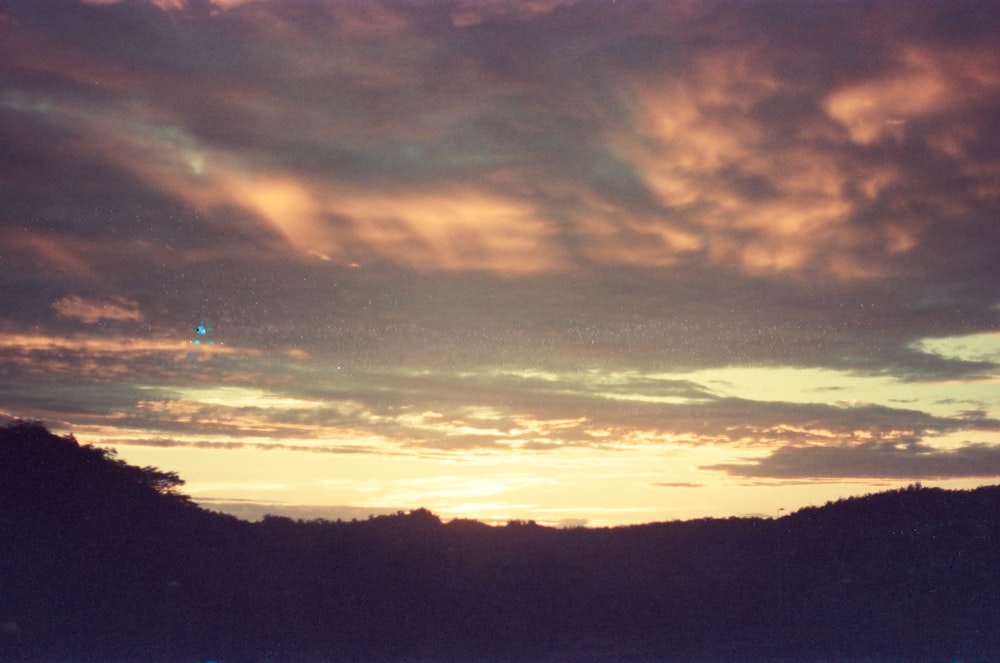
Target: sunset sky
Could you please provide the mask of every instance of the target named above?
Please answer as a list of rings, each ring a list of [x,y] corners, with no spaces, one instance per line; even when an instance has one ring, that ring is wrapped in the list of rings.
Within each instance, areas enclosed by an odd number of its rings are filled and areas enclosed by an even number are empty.
[[[124,461],[179,472],[189,495],[207,507],[253,517],[268,512],[333,518],[426,507],[446,520],[457,517],[597,526],[710,516],[765,515],[909,483],[966,488],[1000,481],[1000,2],[674,2],[623,0],[288,1],[284,0],[0,0],[0,416],[43,420],[52,430],[115,449]]]

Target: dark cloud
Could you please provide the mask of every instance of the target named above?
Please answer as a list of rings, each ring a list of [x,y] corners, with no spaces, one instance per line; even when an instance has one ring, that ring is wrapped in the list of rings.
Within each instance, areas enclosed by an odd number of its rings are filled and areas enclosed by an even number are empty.
[[[350,446],[344,445],[339,446],[326,444],[295,444],[240,442],[223,442],[199,440],[187,440],[168,438],[158,438],[156,439],[124,439],[116,440],[117,444],[129,446],[146,446],[164,448],[188,448],[232,451],[238,450],[277,451],[291,451],[326,454],[347,454],[370,453],[379,451],[373,447]],[[225,430],[205,431],[209,434],[230,432]]]
[[[722,471],[737,477],[788,479],[856,479],[879,478],[905,479],[910,478],[935,479],[967,477],[995,477],[1000,474],[1000,449],[994,445],[968,444],[959,449],[941,450],[918,444],[897,444],[870,442],[852,446],[792,446],[780,448],[762,460],[743,464],[720,464],[705,466],[701,469]]]

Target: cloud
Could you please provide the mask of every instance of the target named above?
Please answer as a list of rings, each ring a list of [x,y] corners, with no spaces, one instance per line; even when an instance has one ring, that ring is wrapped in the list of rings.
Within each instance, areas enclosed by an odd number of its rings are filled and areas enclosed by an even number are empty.
[[[347,454],[370,453],[383,451],[375,448],[352,445],[307,444],[296,444],[261,442],[194,440],[188,440],[167,438],[145,439],[120,439],[115,440],[115,444],[127,446],[143,446],[163,448],[183,448],[206,449],[230,451],[248,450],[269,451],[291,451],[324,454]]]
[[[954,112],[975,103],[977,97],[990,98],[1000,87],[1000,76],[996,75],[997,55],[984,50],[953,49],[932,51],[919,47],[903,47],[894,55],[900,63],[890,75],[851,84],[832,92],[823,103],[826,112],[846,128],[851,140],[864,146],[888,139],[902,141],[907,135],[907,124],[930,115]]]
[[[459,2],[446,7],[369,3],[363,6],[262,2],[172,23],[138,5],[75,7],[53,23],[21,10],[16,81],[5,102],[21,119],[71,132],[60,141],[130,176],[229,235],[242,229],[265,252],[279,243],[293,256],[362,264],[375,259],[424,270],[548,273],[595,263],[684,270],[693,264],[755,276],[784,275],[864,280],[907,274],[927,256],[941,222],[927,211],[974,213],[967,201],[988,197],[989,159],[973,150],[987,128],[983,115],[997,95],[994,61],[971,25],[953,24],[969,33],[964,46],[934,42],[934,11],[812,7],[769,17],[762,7],[672,6],[635,11],[603,4]],[[132,41],[114,42],[108,58],[93,50],[85,26],[99,30],[101,15],[138,23],[143,50]],[[903,33],[876,43],[867,32],[892,16]],[[904,159],[891,145],[909,136],[927,148]],[[817,26],[834,24],[854,41],[846,50]],[[804,52],[778,25],[807,36],[815,49]],[[388,52],[370,45],[390,32],[401,47]],[[941,181],[942,158],[967,175]],[[224,36],[234,55],[220,58],[211,47]],[[962,248],[961,234],[951,233],[949,256]],[[129,89],[133,103],[120,104],[120,91]],[[84,96],[78,88],[96,83],[99,89]],[[35,80],[40,71],[60,82]]]
[[[129,336],[55,335],[0,332],[0,360],[7,375],[40,385],[65,384],[69,375],[76,384],[97,384],[118,381],[172,380],[179,376],[191,376],[195,367],[209,364],[222,371],[212,374],[217,377],[227,374],[226,364],[232,369],[245,359],[259,354],[259,350],[224,344],[194,346],[189,338],[145,337],[140,334]]]
[[[97,272],[88,255],[90,247],[87,243],[64,237],[35,233],[26,228],[0,227],[0,235],[9,252],[12,264],[20,263],[29,269],[45,270],[52,274],[51,278],[56,274],[65,275],[78,282],[82,279],[90,282],[95,279]]]
[[[0,25],[0,259],[7,268],[0,286],[0,371],[4,410],[79,422],[89,430],[220,445],[263,444],[364,448],[367,452],[453,459],[475,454],[520,456],[718,448],[724,459],[795,449],[877,449],[884,466],[924,471],[908,450],[938,436],[989,432],[996,415],[998,246],[1000,81],[995,44],[999,12],[984,4],[668,3],[456,0],[448,3],[88,1],[6,6]],[[193,351],[189,330],[203,319],[223,342]]]
[[[86,323],[96,323],[102,320],[127,321],[142,321],[143,317],[137,302],[121,297],[114,297],[109,301],[103,301],[85,298],[75,295],[60,298],[51,304],[58,316],[78,319]]]
[[[501,0],[459,0],[451,11],[451,19],[454,26],[462,28],[478,25],[488,20],[509,19],[527,22],[541,14],[548,14],[563,6],[572,6],[577,0],[533,0],[518,2],[505,2]]]
[[[149,0],[150,4],[165,12],[186,12],[203,5],[195,0]],[[254,0],[206,0],[205,5],[212,8],[217,11],[220,9],[230,9]],[[118,5],[128,0],[80,0],[81,4],[101,6],[104,5]]]
[[[868,404],[795,403],[719,396],[697,382],[645,375],[613,373],[494,375],[368,371],[343,373],[319,373],[310,381],[275,383],[274,374],[258,373],[273,383],[269,389],[213,385],[215,370],[227,375],[226,356],[197,370],[210,381],[201,386],[185,384],[192,376],[176,372],[177,386],[137,387],[116,383],[113,401],[98,388],[55,391],[44,383],[22,382],[16,401],[34,417],[59,407],[91,412],[93,421],[131,431],[129,440],[141,440],[144,432],[167,432],[191,447],[225,449],[260,448],[315,452],[372,452],[430,457],[458,457],[467,451],[551,453],[558,450],[589,449],[610,452],[620,449],[694,449],[712,446],[728,447],[735,453],[790,445],[910,444],[943,434],[995,430],[999,425],[985,408],[966,409],[954,416],[936,416],[925,411]],[[126,444],[168,444],[130,441]]]
[[[994,477],[1000,474],[1000,448],[994,445],[970,444],[958,449],[940,450],[918,443],[901,445],[875,442],[868,442],[859,445],[847,446],[790,446],[780,448],[764,458],[753,462],[736,464],[730,463],[703,466],[699,469],[722,471],[736,477],[791,479],[850,479],[854,478],[937,479],[969,477]]]
[[[552,232],[543,215],[522,201],[471,186],[455,187],[440,183],[429,190],[373,190],[286,171],[265,168],[240,156],[203,146],[178,127],[145,121],[141,115],[115,116],[116,112],[62,104],[44,112],[50,120],[82,131],[90,152],[100,154],[133,176],[198,209],[224,227],[233,225],[233,212],[240,212],[239,223],[245,223],[247,215],[261,223],[262,229],[281,238],[300,256],[336,257],[345,264],[373,249],[379,256],[425,270],[484,270],[514,273],[552,269],[560,264],[558,249],[549,242]],[[18,101],[21,108],[34,102]]]

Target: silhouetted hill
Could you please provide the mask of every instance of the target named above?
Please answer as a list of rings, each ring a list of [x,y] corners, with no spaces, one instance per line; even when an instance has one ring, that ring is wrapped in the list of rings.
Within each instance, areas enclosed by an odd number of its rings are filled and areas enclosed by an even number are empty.
[[[0,431],[0,661],[158,662],[465,661],[995,661],[1000,653],[999,487],[960,492],[914,487],[802,510],[781,519],[711,519],[604,529],[553,529],[519,521],[498,528],[460,519],[446,524],[426,510],[349,522],[298,521],[272,516],[253,524],[201,509],[179,493],[180,478],[169,472],[129,466],[107,452],[52,434],[39,424],[19,422]]]

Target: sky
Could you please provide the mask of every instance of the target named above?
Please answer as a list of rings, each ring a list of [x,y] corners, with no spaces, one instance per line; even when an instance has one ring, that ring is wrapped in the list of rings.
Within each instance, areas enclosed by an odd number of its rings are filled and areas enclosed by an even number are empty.
[[[198,503],[253,519],[266,512],[302,517],[350,518],[425,507],[442,517],[600,526],[707,517],[776,516],[810,504],[916,483],[960,489],[999,482],[1000,459],[1000,4],[985,2],[669,2],[629,0],[81,0],[0,0],[0,417],[42,420],[54,431],[116,451],[125,462],[178,472]]]

